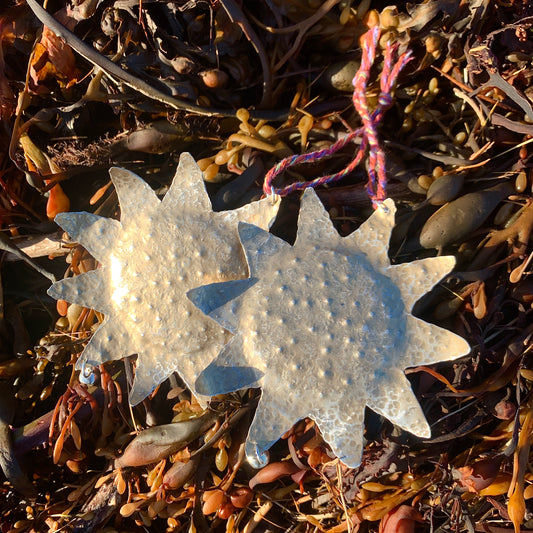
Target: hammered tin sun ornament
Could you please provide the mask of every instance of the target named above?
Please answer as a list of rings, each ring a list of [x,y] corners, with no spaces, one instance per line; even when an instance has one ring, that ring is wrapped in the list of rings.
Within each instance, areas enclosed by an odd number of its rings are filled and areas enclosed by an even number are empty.
[[[422,437],[430,437],[430,428],[403,370],[409,367],[457,358],[469,352],[469,344],[458,335],[414,317],[410,312],[415,302],[455,266],[454,257],[437,257],[391,266],[388,256],[388,244],[394,221],[395,206],[392,200],[386,200],[359,229],[347,237],[340,238],[314,191],[307,188],[302,200],[296,243],[292,246],[254,225],[240,223],[239,232],[250,270],[248,279],[213,284],[191,290],[188,295],[198,307],[234,335],[217,358],[199,377],[195,387],[204,394],[213,395],[252,385],[262,387],[262,393],[246,444],[247,457],[256,467],[264,463],[266,450],[297,421],[305,417],[313,418],[335,454],[348,466],[360,465],[365,404],[404,429]],[[249,382],[243,383],[243,376],[248,376]]]
[[[213,212],[200,170],[189,153],[181,156],[175,177],[166,195],[160,201],[148,184],[130,171],[120,168],[110,169],[110,175],[118,195],[121,209],[120,221],[85,213],[64,213],[56,217],[56,222],[101,263],[101,268],[55,283],[48,291],[51,296],[103,312],[105,319],[85,348],[77,363],[77,369],[86,369],[106,361],[138,353],[134,385],[130,395],[130,403],[135,404],[142,400],[175,370],[190,388],[199,374],[219,352],[228,339],[228,333],[194,306],[186,296],[187,291],[204,284],[243,278],[249,273],[238,235],[238,223],[243,220],[266,229],[277,214],[278,203],[265,199],[233,211]]]

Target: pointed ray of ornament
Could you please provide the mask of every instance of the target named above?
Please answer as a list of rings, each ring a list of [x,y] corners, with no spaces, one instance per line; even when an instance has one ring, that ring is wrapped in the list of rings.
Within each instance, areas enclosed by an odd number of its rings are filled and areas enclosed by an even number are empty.
[[[356,464],[360,462],[363,450],[364,411],[355,411],[343,413],[343,419],[339,421],[338,413],[321,413],[317,416],[312,414],[311,417],[316,422],[323,437],[330,445],[333,452],[340,460],[349,465]],[[349,424],[351,431],[343,431],[342,429],[345,424]],[[364,405],[364,398],[361,403]]]
[[[128,224],[131,219],[135,218],[138,213],[144,211],[150,211],[157,208],[160,204],[160,201],[151,187],[143,180],[138,176],[132,172],[123,168],[114,167],[109,170],[110,175],[118,196],[121,210],[121,224],[124,226]]]
[[[331,243],[331,249],[335,249],[339,245],[341,238],[337,231],[334,227],[328,213],[313,188],[309,188],[304,191],[301,202],[298,223],[298,231],[296,239],[295,246],[308,246],[318,241]]]
[[[437,257],[423,259],[404,264],[397,265],[393,265],[387,269],[386,274],[396,283],[400,290],[407,309],[411,310],[413,306],[423,295],[429,291],[454,268],[456,262],[454,256],[441,256]]]
[[[245,445],[245,449],[248,459],[254,468],[259,468],[265,465],[268,461],[268,456],[264,453],[299,419],[286,414],[286,407],[282,398],[276,395],[271,395],[268,388],[264,388],[253,420],[249,430],[248,437]]]
[[[464,356],[470,352],[470,346],[462,337],[438,326],[431,324],[412,316],[407,316],[408,326],[407,328],[408,334],[407,342],[409,346],[409,350],[406,355],[405,367],[411,367],[451,360]]]
[[[388,255],[388,250],[391,233],[394,226],[394,218],[396,210],[393,200],[388,199],[381,203],[368,219],[354,232],[345,238],[346,246],[355,244],[357,248],[371,258],[373,264],[383,270],[390,266],[390,261]]]
[[[162,201],[162,206],[168,209],[182,209],[186,205],[188,209],[192,206],[201,211],[212,211],[211,202],[205,188],[203,174],[190,154],[182,152],[174,180]],[[235,210],[217,212],[216,216],[222,219],[229,217],[236,217],[239,221],[253,224],[263,227],[269,227],[276,216],[280,203],[279,199],[274,200],[269,198],[253,202]]]
[[[154,346],[143,349],[143,357],[138,357],[135,368],[135,379],[132,387],[129,393],[129,404],[136,405],[142,401],[152,393],[162,382],[166,380],[173,370],[178,371],[178,365],[173,365],[177,368],[170,367],[163,361],[158,361],[158,356],[162,353],[161,347]],[[198,398],[200,404],[205,407],[207,403],[207,399]],[[148,364],[144,361],[150,361]]]
[[[164,373],[159,378],[156,372],[151,371],[143,365],[141,360],[137,359],[137,363],[135,367],[135,378],[131,389],[128,396],[130,405],[136,405],[149,396],[154,391],[154,386],[156,387],[167,377]]]
[[[394,369],[389,375],[390,384],[382,383],[378,389],[374,391],[370,390],[367,397],[367,405],[377,413],[385,417],[402,428],[424,438],[429,438],[431,435],[431,431],[421,407],[416,397],[412,391],[410,383],[402,371],[398,369]],[[379,397],[379,401],[375,400]]]
[[[64,230],[77,242],[82,242],[85,249],[96,259],[101,262],[102,258],[106,257],[110,248],[112,248],[118,237],[121,227],[118,221],[111,219],[84,212],[77,213],[60,213],[55,218],[55,222]]]
[[[195,306],[199,308],[202,312],[216,320],[224,328],[233,333],[237,332],[238,324],[238,307],[240,303],[239,297],[258,281],[254,278],[248,278],[241,280],[236,280],[227,282],[215,283],[197,288],[188,292],[187,296]],[[228,309],[224,308],[228,305]]]
[[[162,207],[169,209],[182,209],[186,205],[188,210],[192,207],[201,211],[210,211],[212,207],[204,185],[203,176],[201,171],[194,159],[189,153],[181,153],[179,163],[173,180],[168,191],[162,201]]]
[[[264,266],[262,263],[266,255],[271,256],[291,249],[290,245],[282,240],[254,225],[246,223],[240,222],[238,228],[239,236],[245,252],[251,275],[259,269],[263,270]]]
[[[218,395],[253,386],[263,377],[264,373],[257,369],[250,366],[242,366],[242,361],[246,360],[243,354],[243,338],[239,335],[235,335],[223,349],[215,361],[214,361],[201,373],[195,384],[195,390],[200,394],[210,396]]]
[[[48,295],[56,299],[62,299],[68,302],[77,304],[94,309],[107,315],[112,312],[112,306],[107,295],[106,271],[102,268],[85,273],[78,276],[61,280],[53,284],[47,291]]]
[[[97,334],[94,335],[88,343],[77,362],[76,367],[79,370],[87,363],[92,366],[96,366],[110,360],[132,355],[131,353],[124,353],[123,346],[125,333],[120,324],[120,320],[112,317],[108,318],[106,318],[98,330]]]

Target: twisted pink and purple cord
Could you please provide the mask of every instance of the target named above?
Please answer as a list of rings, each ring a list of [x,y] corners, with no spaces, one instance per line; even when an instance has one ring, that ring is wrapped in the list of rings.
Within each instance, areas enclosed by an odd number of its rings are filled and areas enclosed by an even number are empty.
[[[376,109],[371,111],[367,100],[366,91],[370,76],[370,71],[375,59],[377,45],[380,33],[377,27],[365,33],[361,38],[362,48],[361,64],[353,80],[353,104],[362,121],[362,126],[344,137],[327,148],[304,154],[287,157],[269,170],[265,177],[263,188],[265,195],[274,194],[285,196],[295,191],[331,183],[340,180],[352,172],[362,160],[368,146],[368,180],[366,189],[374,207],[386,199],[386,170],[384,153],[380,146],[377,131],[377,127],[381,121],[385,112],[392,104],[392,89],[400,72],[410,59],[410,52],[402,53],[395,63],[392,61],[398,46],[387,43],[383,54],[384,60],[380,83],[380,93]],[[282,188],[273,188],[273,180],[288,168],[295,165],[317,161],[324,157],[330,156],[342,148],[348,143],[353,141],[357,137],[361,137],[359,148],[353,160],[341,171],[320,177],[310,181],[296,182]]]

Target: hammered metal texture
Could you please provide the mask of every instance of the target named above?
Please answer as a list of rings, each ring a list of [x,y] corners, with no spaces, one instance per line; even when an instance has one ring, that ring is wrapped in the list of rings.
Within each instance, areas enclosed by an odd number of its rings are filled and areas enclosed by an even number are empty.
[[[206,395],[226,392],[254,382],[262,387],[262,396],[248,436],[246,451],[250,461],[257,466],[264,464],[264,452],[299,419],[310,417],[316,421],[325,439],[342,462],[355,467],[360,463],[365,404],[406,430],[427,438],[431,431],[403,370],[407,367],[455,358],[468,353],[470,349],[465,340],[455,334],[416,318],[410,313],[413,303],[454,267],[454,257],[439,257],[391,267],[387,254],[389,237],[394,223],[394,203],[389,199],[355,233],[343,239],[339,236],[314,191],[309,189],[303,196],[296,241],[294,247],[253,225],[241,224],[239,231],[250,269],[250,279],[209,285],[190,291],[189,296],[198,307],[235,335],[197,381],[197,389]]]
[[[148,395],[173,372],[177,371],[189,387],[194,384],[198,375],[213,359],[228,340],[227,332],[193,305],[186,296],[188,290],[203,284],[247,277],[248,271],[237,230],[239,221],[252,222],[266,229],[277,213],[278,204],[268,198],[234,211],[214,212],[204,186],[201,172],[190,154],[182,154],[175,178],[165,197],[160,201],[147,183],[128,170],[113,167],[110,173],[119,197],[121,212],[120,222],[86,213],[66,213],[56,217],[57,223],[79,242],[102,264],[103,268],[55,283],[49,290],[50,296],[93,308],[105,314],[105,320],[87,345],[76,366],[81,369],[85,364],[92,365],[138,353],[135,381],[129,401],[135,405]]]

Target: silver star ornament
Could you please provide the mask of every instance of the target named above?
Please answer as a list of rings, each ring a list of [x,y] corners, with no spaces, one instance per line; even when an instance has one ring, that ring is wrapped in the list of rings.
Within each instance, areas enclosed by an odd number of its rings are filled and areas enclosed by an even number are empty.
[[[55,221],[101,263],[101,268],[53,284],[48,292],[51,296],[88,307],[104,313],[105,319],[87,345],[76,364],[79,370],[133,354],[138,354],[134,385],[130,395],[130,402],[134,405],[143,399],[175,370],[190,388],[200,373],[213,359],[228,340],[227,332],[195,307],[186,296],[187,291],[202,284],[243,278],[249,273],[238,235],[238,223],[243,220],[267,229],[277,212],[278,204],[270,199],[264,199],[233,211],[213,212],[200,170],[190,154],[183,153],[174,179],[166,195],[160,201],[148,184],[130,171],[120,168],[111,168],[110,175],[118,195],[121,209],[121,222],[84,212],[59,214]]]
[[[254,225],[240,223],[239,232],[250,270],[248,279],[211,284],[190,291],[189,296],[196,306],[234,335],[215,361],[202,373],[196,384],[197,390],[212,395],[251,385],[260,386],[263,391],[247,438],[246,452],[251,463],[257,467],[265,463],[265,451],[298,420],[307,417],[314,419],[334,452],[347,466],[360,465],[365,404],[404,429],[422,437],[430,437],[430,428],[404,373],[404,368],[457,358],[469,352],[469,344],[458,335],[414,317],[410,312],[415,302],[455,266],[454,257],[437,257],[391,266],[388,256],[388,244],[394,221],[395,206],[392,200],[385,201],[358,230],[343,239],[336,231],[315,192],[308,188],[302,199],[296,242],[293,246]]]

